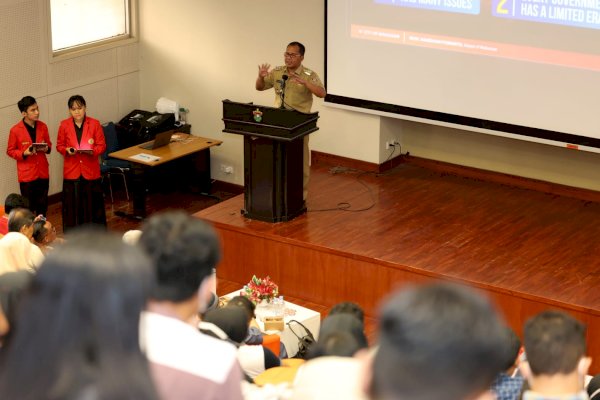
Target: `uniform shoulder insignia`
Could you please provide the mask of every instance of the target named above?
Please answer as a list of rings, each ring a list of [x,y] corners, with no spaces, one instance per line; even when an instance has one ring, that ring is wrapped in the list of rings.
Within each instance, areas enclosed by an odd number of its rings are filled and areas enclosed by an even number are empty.
[[[312,75],[313,72],[310,69],[304,68],[303,73],[309,76]]]

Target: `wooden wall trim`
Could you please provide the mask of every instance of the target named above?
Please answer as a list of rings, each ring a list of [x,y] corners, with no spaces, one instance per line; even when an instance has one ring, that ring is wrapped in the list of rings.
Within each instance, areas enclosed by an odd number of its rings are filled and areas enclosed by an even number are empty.
[[[377,164],[335,155],[316,151],[312,150],[311,153],[311,165],[319,164],[323,164],[327,165],[338,166],[355,169],[362,171],[373,172],[379,172],[379,165]]]
[[[579,199],[585,201],[600,202],[600,192],[588,189],[569,186],[545,181],[471,167],[407,155],[398,156],[380,165],[316,151],[311,151],[311,158],[313,163],[340,166],[370,172],[383,173],[404,163],[410,163],[439,173],[448,174],[525,189],[556,195]]]

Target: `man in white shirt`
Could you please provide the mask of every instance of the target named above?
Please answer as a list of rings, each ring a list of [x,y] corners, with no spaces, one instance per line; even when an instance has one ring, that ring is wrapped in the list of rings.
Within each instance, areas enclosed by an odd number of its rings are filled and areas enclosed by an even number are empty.
[[[219,240],[211,226],[182,212],[171,212],[152,217],[144,224],[139,242],[154,261],[157,274],[156,283],[152,289],[147,311],[143,313],[141,323],[141,344],[151,364],[151,371],[161,398],[184,400],[242,399],[241,389],[242,373],[236,357],[236,350],[233,345],[200,333],[192,323],[199,312],[203,312],[211,299],[214,280],[213,270],[220,258]]]

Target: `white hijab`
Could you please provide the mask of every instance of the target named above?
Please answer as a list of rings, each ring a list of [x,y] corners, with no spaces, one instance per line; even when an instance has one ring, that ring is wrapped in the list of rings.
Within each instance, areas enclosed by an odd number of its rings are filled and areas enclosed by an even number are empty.
[[[35,271],[43,261],[44,257],[42,252],[36,245],[32,244],[26,236],[17,232],[10,232],[0,239],[0,275],[5,273],[24,269],[31,271]]]

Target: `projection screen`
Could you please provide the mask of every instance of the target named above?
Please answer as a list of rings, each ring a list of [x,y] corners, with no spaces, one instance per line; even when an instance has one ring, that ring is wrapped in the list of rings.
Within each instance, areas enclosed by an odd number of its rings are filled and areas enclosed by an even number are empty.
[[[326,5],[326,103],[405,118],[443,124],[596,152],[600,152],[600,115],[599,108],[600,72],[600,0],[327,0]]]

